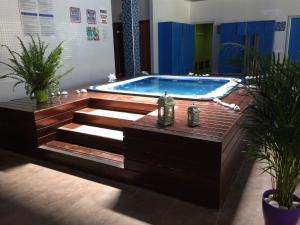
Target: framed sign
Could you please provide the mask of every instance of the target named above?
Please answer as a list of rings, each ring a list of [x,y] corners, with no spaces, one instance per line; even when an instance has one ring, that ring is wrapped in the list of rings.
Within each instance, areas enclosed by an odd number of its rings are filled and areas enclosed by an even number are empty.
[[[80,8],[74,7],[70,7],[70,18],[72,23],[81,23],[81,13]]]
[[[86,12],[87,16],[87,23],[90,24],[96,24],[96,11],[94,10],[89,10],[89,8]]]
[[[108,25],[108,11],[103,9],[101,9],[100,12],[100,23],[104,25]]]
[[[100,40],[99,29],[100,28],[96,27],[87,26],[86,30],[87,34],[87,40],[90,41],[98,41]]]

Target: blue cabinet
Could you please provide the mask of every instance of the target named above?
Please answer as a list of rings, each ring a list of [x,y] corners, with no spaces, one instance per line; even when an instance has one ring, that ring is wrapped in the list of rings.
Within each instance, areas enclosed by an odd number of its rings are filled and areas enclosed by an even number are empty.
[[[291,21],[290,35],[289,42],[288,54],[291,59],[296,62],[300,62],[300,24],[300,18],[292,18]]]
[[[194,25],[178,23],[170,22],[163,22],[158,24],[158,42],[159,62],[159,73],[162,74],[176,75],[179,74],[187,74],[194,70],[194,64],[195,34],[195,27]]]
[[[240,73],[241,71],[241,67],[235,65],[239,62],[236,61],[243,58],[244,52],[243,50],[239,48],[227,47],[222,47],[221,45],[221,49],[219,55],[219,72],[222,73]],[[220,40],[221,44],[230,43],[235,43],[243,45],[245,45],[245,35],[243,34],[244,30],[244,27],[242,23],[228,23],[220,25],[219,29],[220,35]]]
[[[257,21],[253,22],[249,22],[227,23],[221,24],[219,28],[220,40],[221,45],[225,43],[237,43],[248,47],[257,48],[261,53],[266,54],[271,54],[273,50],[274,37],[275,27],[275,21]],[[221,48],[219,55],[219,73],[242,73],[242,65],[238,66],[238,62],[242,63],[244,56],[244,50],[237,48],[228,48],[224,47],[226,48]]]

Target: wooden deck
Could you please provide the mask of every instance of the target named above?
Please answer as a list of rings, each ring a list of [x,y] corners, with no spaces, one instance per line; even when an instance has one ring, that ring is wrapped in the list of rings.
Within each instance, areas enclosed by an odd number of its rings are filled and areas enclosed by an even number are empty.
[[[50,160],[100,175],[118,179],[164,192],[185,199],[213,207],[219,207],[223,202],[231,182],[238,167],[244,134],[240,126],[246,116],[244,112],[252,99],[242,89],[238,89],[223,100],[240,106],[241,111],[237,112],[209,101],[199,101],[195,103],[201,108],[201,126],[194,128],[186,127],[187,107],[196,101],[176,100],[175,125],[163,129],[157,125],[156,106],[157,98],[90,92],[78,95],[74,93],[67,96],[53,97],[50,103],[41,107],[36,105],[34,100],[27,98],[15,100],[5,103],[0,103],[0,139],[1,147],[40,157],[46,160]],[[123,139],[115,140],[109,133],[120,135],[120,131],[123,135]],[[101,136],[101,132],[107,133]]]

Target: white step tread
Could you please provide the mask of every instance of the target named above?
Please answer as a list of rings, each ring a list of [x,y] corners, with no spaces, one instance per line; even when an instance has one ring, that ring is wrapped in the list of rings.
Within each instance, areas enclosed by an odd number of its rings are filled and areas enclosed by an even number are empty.
[[[121,119],[133,121],[140,119],[146,115],[141,114],[131,113],[116,111],[101,109],[85,108],[87,109],[83,109],[76,112],[90,115],[105,117],[113,118],[117,119]]]
[[[75,132],[85,134],[102,137],[104,138],[115,139],[113,140],[123,141],[124,136],[122,131],[109,129],[105,128],[101,128],[92,126],[78,124],[72,123],[70,124],[69,124],[59,128],[61,130],[63,130]]]

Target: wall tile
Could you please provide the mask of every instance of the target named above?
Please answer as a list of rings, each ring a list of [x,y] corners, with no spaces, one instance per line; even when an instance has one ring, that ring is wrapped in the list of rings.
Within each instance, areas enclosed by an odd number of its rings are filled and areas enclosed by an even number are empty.
[[[122,0],[122,11],[123,33],[124,54],[125,72],[126,77],[132,77],[140,73],[140,51],[139,28],[139,9],[138,0]]]

